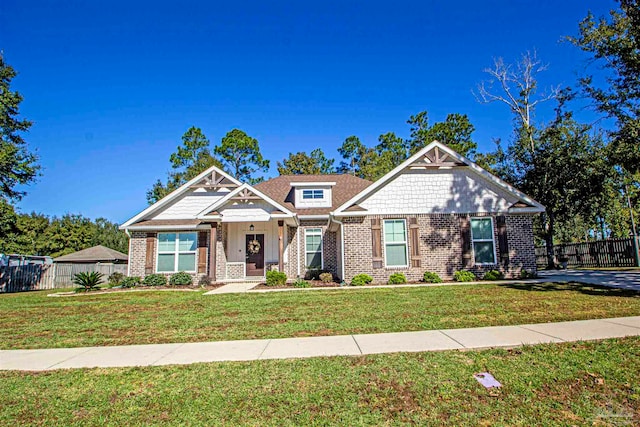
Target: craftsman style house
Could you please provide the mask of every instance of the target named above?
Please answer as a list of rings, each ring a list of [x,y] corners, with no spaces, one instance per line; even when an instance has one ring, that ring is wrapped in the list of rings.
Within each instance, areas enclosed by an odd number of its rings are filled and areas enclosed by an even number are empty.
[[[280,176],[253,186],[240,182],[216,167],[209,169],[120,226],[130,235],[129,275],[142,276],[153,273],[171,274],[183,270],[197,276],[207,275],[215,282],[262,280],[267,270],[274,269],[285,272],[290,280],[304,276],[312,270],[327,270],[346,282],[358,273],[368,273],[378,282],[386,281],[393,272],[403,272],[409,280],[419,280],[425,271],[432,271],[450,279],[455,271],[465,269],[481,274],[487,270],[498,269],[508,277],[518,275],[522,269],[535,270],[532,217],[544,211],[543,206],[439,142],[434,141],[374,183],[349,175],[306,175]]]

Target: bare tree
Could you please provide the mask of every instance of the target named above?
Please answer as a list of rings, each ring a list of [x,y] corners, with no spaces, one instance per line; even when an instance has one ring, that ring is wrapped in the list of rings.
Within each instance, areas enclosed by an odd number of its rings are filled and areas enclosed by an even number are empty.
[[[538,59],[535,50],[532,54],[528,50],[515,65],[506,64],[502,58],[494,58],[494,64],[492,68],[487,68],[483,71],[489,75],[490,79],[479,83],[474,94],[479,102],[487,104],[495,102],[505,103],[516,117],[517,122],[524,131],[532,153],[535,149],[535,144],[533,118],[535,107],[540,103],[558,98],[560,94],[560,87],[556,86],[537,96],[537,74],[546,70],[549,66]]]

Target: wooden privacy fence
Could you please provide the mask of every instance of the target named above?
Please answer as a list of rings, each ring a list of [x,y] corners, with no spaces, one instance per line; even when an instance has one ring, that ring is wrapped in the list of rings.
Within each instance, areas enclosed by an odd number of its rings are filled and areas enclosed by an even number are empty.
[[[127,264],[97,263],[55,263],[56,268],[55,279],[55,287],[67,287],[73,285],[72,280],[74,275],[81,272],[88,272],[95,271],[103,274],[103,282],[107,281],[108,276],[115,272],[121,273],[125,275],[127,274]]]
[[[55,285],[55,264],[23,264],[25,265],[7,266],[0,266],[0,293],[5,292],[16,292],[34,290],[54,289]]]
[[[555,245],[554,250],[555,260],[556,264],[561,264],[565,259],[567,262],[567,267],[629,267],[640,266],[639,263],[637,250],[640,243],[640,238],[617,239],[608,239],[589,242]],[[537,264],[539,268],[545,268],[547,265],[546,252],[546,247],[535,247]]]

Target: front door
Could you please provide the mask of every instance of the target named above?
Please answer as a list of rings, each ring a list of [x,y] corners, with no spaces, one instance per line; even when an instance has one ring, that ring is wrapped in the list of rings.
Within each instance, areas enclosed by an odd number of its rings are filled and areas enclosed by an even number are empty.
[[[246,255],[246,276],[264,276],[265,272],[264,263],[264,234],[247,234],[246,237],[245,247]]]

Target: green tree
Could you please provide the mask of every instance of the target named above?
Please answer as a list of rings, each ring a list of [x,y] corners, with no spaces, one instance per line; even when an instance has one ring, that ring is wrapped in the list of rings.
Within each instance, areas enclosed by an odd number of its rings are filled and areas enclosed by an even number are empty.
[[[0,253],[8,253],[12,252],[9,246],[9,237],[15,233],[17,229],[17,223],[18,217],[12,205],[0,197]]]
[[[611,134],[611,158],[618,164],[623,166],[630,174],[640,172],[640,2],[636,0],[619,0],[620,10],[611,10],[608,18],[603,17],[598,19],[591,13],[579,23],[579,33],[577,37],[569,37],[570,41],[584,51],[592,55],[596,64],[606,71],[605,83],[601,85],[590,75],[580,78],[580,84],[585,93],[593,99],[597,110],[616,121],[616,128]]]
[[[479,87],[479,98],[485,102],[501,102],[508,106],[514,117],[514,139],[505,149],[483,157],[483,161],[494,161],[493,169],[500,176],[537,200],[545,206],[546,211],[541,220],[540,235],[546,244],[548,265],[553,266],[553,245],[559,224],[571,223],[577,215],[588,221],[597,215],[593,208],[602,200],[605,190],[604,184],[613,170],[606,160],[605,146],[601,135],[595,134],[590,126],[576,123],[571,112],[566,111],[566,103],[573,98],[572,92],[553,89],[546,95],[538,95],[537,73],[546,69],[534,55],[527,53],[515,66],[507,65],[501,60],[495,60],[494,68],[486,70],[494,81],[482,83]],[[534,123],[535,107],[540,103],[552,99],[558,100],[555,119],[548,125]],[[496,83],[501,88],[496,92],[491,90],[491,83]]]
[[[357,136],[353,135],[346,138],[338,149],[339,152],[343,159],[337,169],[339,173],[344,173],[358,176],[359,165],[361,164],[363,158],[366,154],[368,150]]]
[[[198,175],[202,172],[214,165],[222,167],[220,161],[213,157],[209,148],[210,143],[200,128],[192,126],[182,135],[182,145],[178,146],[176,152],[172,153],[170,157],[170,161],[172,170],[169,174],[166,183],[163,184],[161,180],[157,180],[152,187],[147,193],[147,200],[149,204],[153,204]]]
[[[407,142],[409,155],[412,155],[430,143],[436,140],[448,146],[458,153],[466,157],[473,159],[477,146],[472,137],[475,128],[471,123],[467,115],[455,113],[448,114],[444,122],[437,122],[430,126],[428,122],[428,114],[425,110],[415,115],[411,116],[407,122],[410,126],[410,138]]]
[[[253,184],[261,181],[265,178],[254,176],[254,174],[259,171],[267,172],[270,164],[269,160],[264,159],[261,153],[257,139],[251,137],[241,130],[237,129],[233,129],[226,134],[222,139],[221,144],[214,148],[214,152],[221,160],[226,167],[228,172],[233,175],[236,179]]]
[[[37,176],[41,167],[37,164],[38,159],[36,155],[28,151],[26,142],[21,135],[29,129],[33,123],[28,120],[19,118],[19,106],[23,99],[20,93],[11,89],[11,82],[17,74],[15,70],[5,62],[3,55],[0,52],[0,198],[9,199],[19,199],[26,193],[17,189],[17,186],[31,183]]]
[[[277,163],[277,168],[280,175],[302,175],[325,174],[330,174],[334,172],[333,164],[335,160],[326,158],[326,157],[322,149],[319,148],[312,150],[310,154],[303,152],[293,153],[289,153],[289,157],[280,162]]]
[[[128,246],[129,240],[125,232],[119,229],[117,223],[113,223],[104,218],[96,218],[92,225],[93,231],[93,237],[91,242],[91,246],[102,245],[124,253],[128,253]]]

